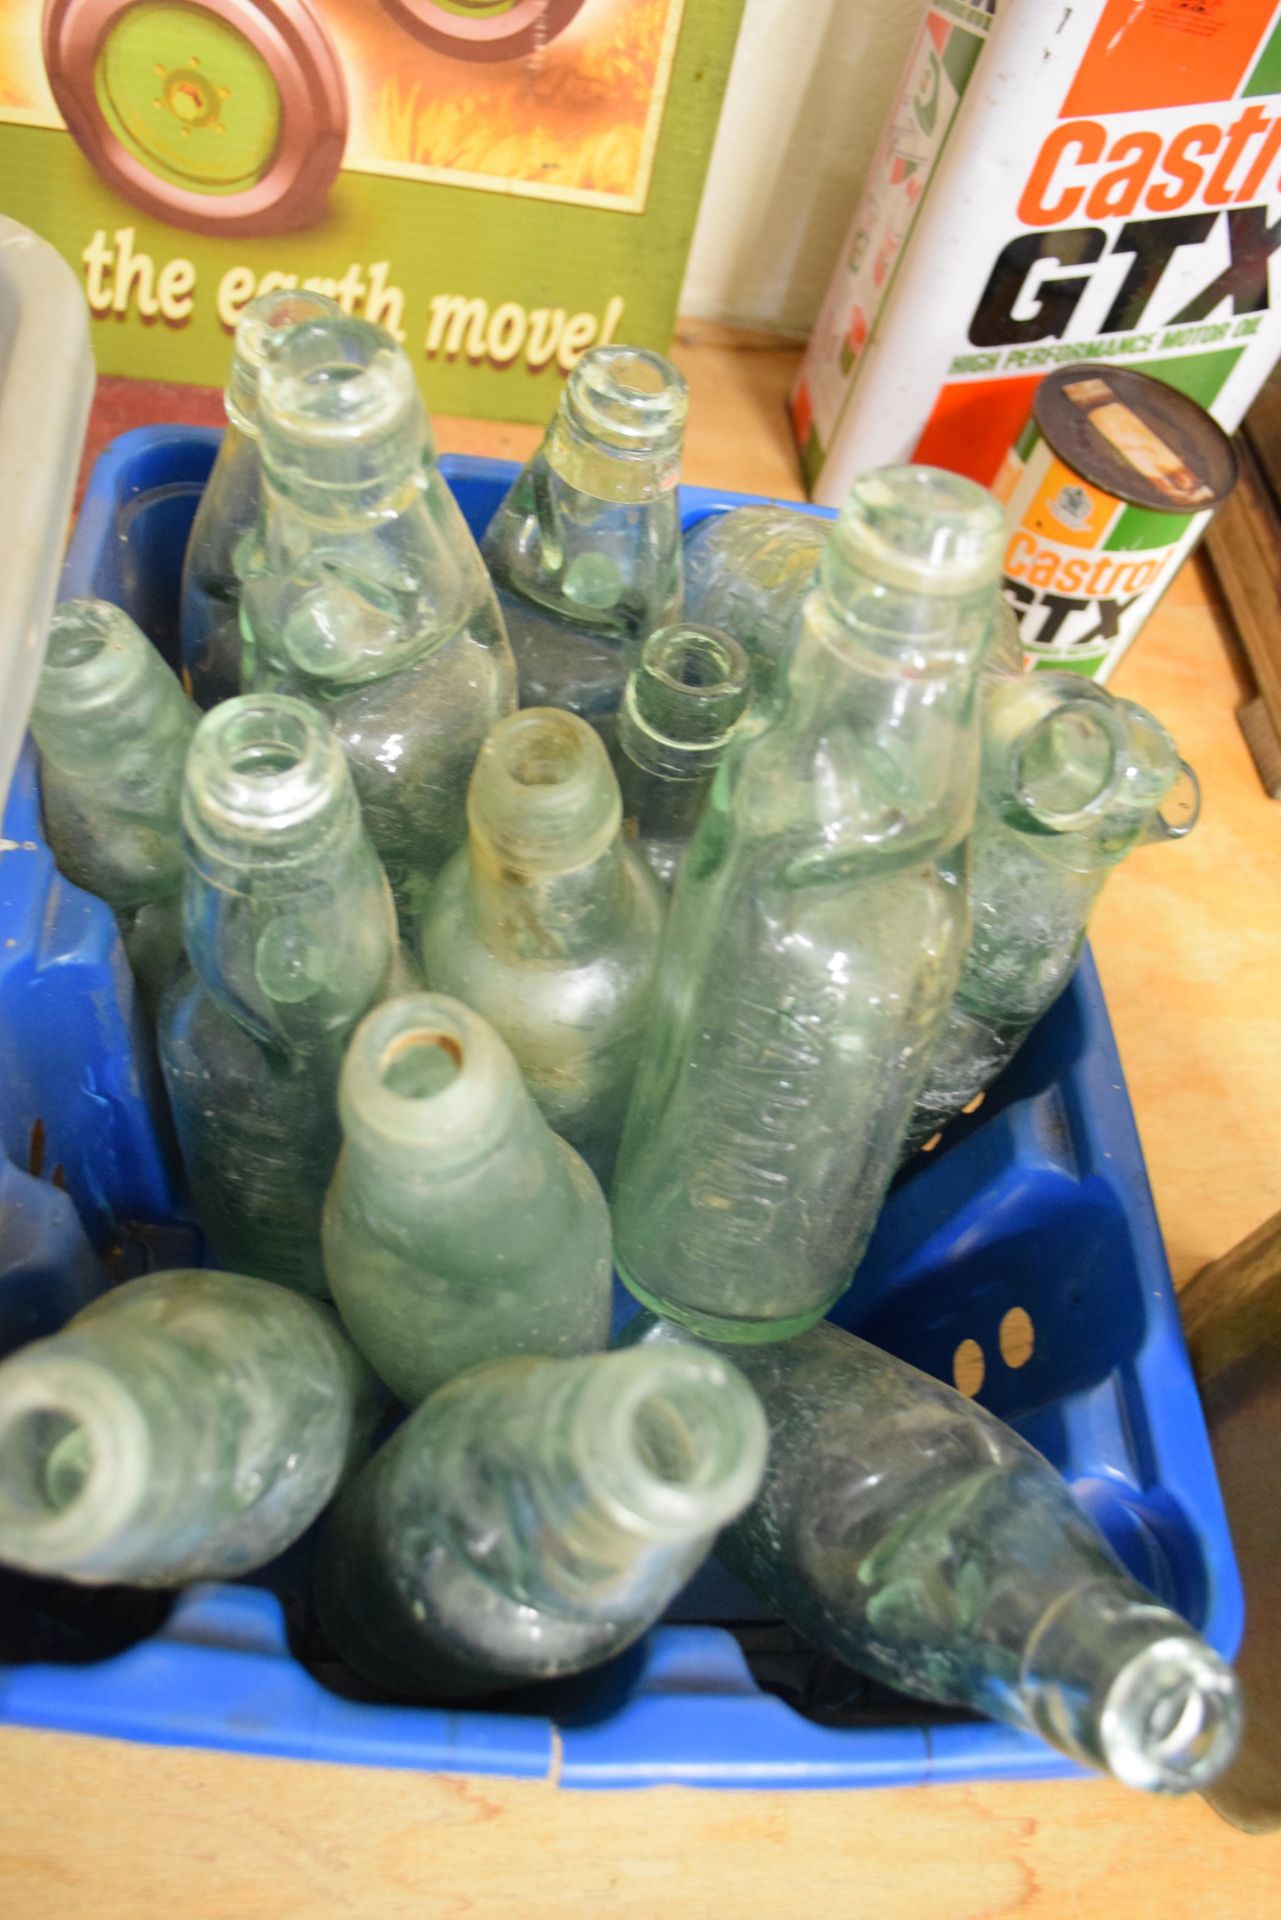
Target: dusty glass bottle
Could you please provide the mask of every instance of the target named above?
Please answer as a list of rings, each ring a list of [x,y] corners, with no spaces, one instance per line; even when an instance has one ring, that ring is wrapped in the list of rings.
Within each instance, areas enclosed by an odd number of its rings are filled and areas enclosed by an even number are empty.
[[[656,631],[645,640],[637,665],[630,671],[619,711],[614,759],[622,801],[624,838],[639,851],[662,884],[670,891],[681,859],[702,814],[714,775],[734,730],[748,707],[751,675],[747,656],[737,641],[718,629],[679,623]]]
[[[243,1575],[282,1552],[315,1519],[366,1439],[380,1396],[373,1378],[327,1309],[265,1282],[223,1272],[178,1270],[151,1274],[105,1294],[55,1336],[35,1342],[0,1364],[0,1560],[36,1572],[85,1581],[167,1586]]]
[[[716,1533],[757,1491],[764,1461],[765,1425],[758,1401],[739,1373],[717,1355],[676,1347],[565,1360],[510,1360],[474,1370],[447,1385],[419,1408],[346,1491],[331,1516],[318,1555],[317,1596],[322,1621],[343,1657],[365,1678],[393,1691],[435,1697],[478,1694],[580,1671],[612,1657],[639,1637],[702,1562]]]
[[[258,383],[266,357],[286,328],[305,322],[339,316],[339,304],[323,294],[304,289],[282,289],[257,296],[242,309],[236,328],[225,402],[228,425],[193,521],[182,572],[180,624],[181,660],[194,699],[205,709],[240,692],[241,651],[240,610],[242,565],[256,530],[260,506],[261,473],[258,443]]]
[[[565,707],[607,730],[620,702],[626,675],[646,634],[681,613],[681,537],[677,489],[687,403],[685,380],[662,355],[626,346],[606,345],[586,351],[571,373],[544,442],[512,486],[485,535],[481,547],[497,589],[518,663],[521,705]]]
[[[181,901],[183,862],[179,823],[179,801],[186,750],[199,716],[164,660],[125,612],[103,600],[72,599],[55,608],[30,724],[41,753],[41,793],[46,832],[60,871],[112,907],[145,1005],[153,1015],[165,981],[182,952]]]
[[[1069,981],[1084,941],[1090,915],[1111,872],[1140,844],[1183,837],[1194,826],[1199,809],[1199,785],[1164,729],[1146,710],[1073,673],[1044,671],[1026,675],[990,677],[983,690],[982,778],[971,846],[971,938],[954,1000],[934,1048],[905,1144],[908,1151],[924,1142],[992,1082]]]
[[[516,705],[515,667],[498,606],[473,538],[436,465],[430,431],[407,356],[380,328],[346,318],[291,328],[271,351],[260,380],[259,411],[265,494],[258,535],[245,563],[242,609],[249,684],[306,698],[322,713],[344,746],[371,837],[388,874],[407,931],[437,869],[466,839],[466,786],[477,750],[490,728]]]
[[[744,647],[751,663],[753,710],[765,712],[785,689],[788,664],[794,652],[803,602],[816,583],[822,554],[832,530],[832,520],[782,506],[764,505],[737,508],[699,520],[685,538],[683,554],[685,614],[689,619],[725,629]]]
[[[478,756],[468,795],[469,843],[439,877],[421,927],[421,961],[429,988],[454,995],[489,1018],[510,1047],[528,1087],[555,1131],[580,1152],[603,1182],[612,1163],[653,993],[664,910],[662,891],[640,856],[622,841],[619,787],[600,739],[581,718],[553,709],[531,709],[510,717],[492,732]]]
[[[350,1335],[399,1398],[413,1406],[457,1373],[491,1360],[520,1355],[561,1356],[604,1349],[609,1333],[612,1283],[610,1215],[599,1185],[581,1158],[552,1132],[524,1087],[509,1050],[486,1020],[446,995],[416,994],[387,1001],[367,1016],[351,1039],[340,1079],[339,1110],[346,1141],[326,1201],[323,1236],[326,1275]]]
[[[633,1293],[665,1314],[719,1339],[783,1339],[816,1321],[848,1284],[872,1229],[968,939],[964,854],[977,780],[976,672],[992,626],[1004,532],[998,505],[972,482],[924,466],[884,469],[857,482],[824,554],[820,586],[807,598],[783,710],[764,731],[749,726],[730,743],[674,892],[654,1013],[643,1045],[613,1192],[616,1266]]]
[[[825,1322],[789,1342],[733,1351],[765,1408],[771,1438],[761,1497],[720,1537],[717,1555],[818,1649],[908,1694],[975,1710],[1033,1732],[1080,1763],[1109,1770],[1126,1785],[1169,1793],[1204,1786],[1229,1763],[1239,1735],[1242,1707],[1234,1674],[1188,1624],[1133,1581],[1049,1462],[980,1406],[901,1361]],[[639,1352],[660,1350],[685,1338],[646,1316],[628,1334]]]
[[[190,970],[172,981],[162,1005],[159,1032],[161,1058],[195,1210],[216,1264],[318,1294],[326,1291],[320,1245],[321,1207],[341,1142],[335,1094],[343,1049],[352,1028],[389,985],[395,961],[395,921],[388,885],[367,835],[342,751],[318,715],[307,704],[276,694],[225,701],[203,718],[192,741],[181,803],[187,863],[183,910]]]

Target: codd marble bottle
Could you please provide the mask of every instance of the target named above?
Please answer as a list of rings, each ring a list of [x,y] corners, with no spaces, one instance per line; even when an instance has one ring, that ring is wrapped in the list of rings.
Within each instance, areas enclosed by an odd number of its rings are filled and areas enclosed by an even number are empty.
[[[750,1501],[760,1482],[765,1446],[764,1419],[754,1394],[734,1367],[715,1355],[676,1348],[565,1360],[510,1360],[474,1370],[450,1383],[421,1406],[342,1495],[322,1539],[316,1580],[320,1618],[343,1657],[365,1678],[394,1692],[440,1698],[484,1693],[582,1671],[615,1655],[638,1638],[697,1569],[718,1530]]]
[[[395,920],[388,884],[367,836],[342,750],[318,714],[302,701],[263,694],[225,701],[203,718],[192,742],[181,801],[187,869],[183,903],[189,971],[172,981],[160,1010],[161,1059],[195,1210],[215,1264],[315,1293],[326,1292],[320,1243],[321,1208],[341,1142],[335,1095],[343,1048],[357,1021],[390,985],[395,961]]]
[[[1145,710],[1072,673],[1044,671],[1028,675],[991,677],[983,691],[983,774],[971,846],[972,933],[955,998],[937,1041],[905,1144],[909,1150],[927,1139],[986,1088],[1014,1055],[1033,1025],[1063,991],[1075,968],[1094,906],[1110,874],[1139,844],[1182,837],[1195,823],[1200,804],[1197,782],[1162,726]]]
[[[345,318],[293,327],[275,344],[261,375],[259,405],[264,494],[258,536],[245,564],[241,619],[249,650],[247,684],[304,698],[324,715],[347,755],[371,837],[391,881],[406,931],[425,899],[433,874],[466,838],[466,785],[479,746],[493,724],[516,706],[515,670],[501,615],[474,541],[438,469],[428,426],[407,356],[380,328]]]
[[[624,837],[639,851],[662,884],[670,891],[681,859],[702,814],[714,775],[734,730],[746,710],[750,692],[750,667],[742,647],[729,635],[717,629],[680,623],[656,630],[644,643],[638,664],[630,672],[619,712],[614,760],[621,792]]]
[[[186,749],[199,716],[164,660],[125,612],[105,601],[73,598],[55,608],[30,724],[41,753],[41,794],[46,832],[59,869],[71,880],[102,898],[112,908],[145,1005],[153,1015],[165,981],[182,952],[181,901],[183,862],[179,822],[179,800]]]
[[[414,1406],[455,1374],[490,1360],[519,1355],[561,1356],[603,1349],[609,1336],[612,1278],[609,1214],[601,1188],[581,1158],[552,1132],[523,1085],[511,1054],[487,1020],[445,995],[415,994],[388,1001],[366,1016],[350,1042],[341,1077],[339,1103],[345,1143],[328,1195],[324,1223],[325,1266],[331,1290],[351,1336],[400,1399]]]
[[[1241,1701],[1234,1674],[1188,1624],[1133,1581],[1050,1463],[974,1401],[826,1322],[787,1342],[733,1351],[760,1398],[769,1422],[768,1464],[760,1498],[720,1537],[718,1557],[819,1649],[905,1693],[974,1710],[1034,1732],[1081,1764],[1107,1769],[1129,1786],[1171,1793],[1205,1785],[1229,1763],[1240,1731]],[[682,1337],[653,1324],[630,1331],[639,1351],[659,1350]]]
[[[629,669],[646,635],[681,613],[681,537],[677,487],[687,403],[686,383],[674,367],[657,353],[608,344],[586,352],[573,369],[543,444],[513,485],[483,539],[482,550],[496,585],[518,663],[521,705],[563,707],[609,732]]]
[[[699,520],[685,538],[683,556],[685,614],[689,619],[725,629],[743,646],[751,662],[753,709],[764,713],[785,690],[788,665],[795,647],[803,602],[817,581],[819,564],[833,526],[831,520],[782,506],[764,505],[737,508]]]
[[[182,664],[195,701],[204,709],[240,692],[241,646],[240,617],[241,575],[259,518],[261,473],[258,443],[258,383],[265,358],[287,327],[340,315],[338,303],[317,291],[282,289],[257,296],[244,307],[237,322],[225,402],[228,425],[193,522],[182,572],[180,631]]]
[[[621,803],[617,781],[598,735],[576,715],[549,709],[530,709],[509,718],[494,730],[479,754],[468,795],[469,843],[441,874],[421,928],[421,960],[428,987],[459,997],[491,1021],[511,1049],[527,1085],[555,1132],[577,1149],[603,1181],[612,1165],[653,992],[664,909],[661,889],[641,858],[621,837]]]
[[[0,1364],[0,1560],[30,1571],[83,1581],[175,1586],[197,1579],[236,1579],[282,1552],[317,1516],[365,1440],[380,1399],[374,1380],[327,1309],[260,1280],[216,1271],[171,1271],[148,1275],[104,1295],[55,1336],[35,1342]]]
[[[823,557],[821,583],[807,599],[782,711],[763,732],[750,726],[730,743],[674,891],[655,1010],[641,1052],[614,1189],[615,1263],[633,1293],[660,1311],[718,1339],[784,1339],[818,1319],[847,1285],[871,1232],[968,940],[964,850],[977,782],[976,672],[992,626],[1004,529],[995,501],[971,482],[924,466],[880,470],[857,483]]]

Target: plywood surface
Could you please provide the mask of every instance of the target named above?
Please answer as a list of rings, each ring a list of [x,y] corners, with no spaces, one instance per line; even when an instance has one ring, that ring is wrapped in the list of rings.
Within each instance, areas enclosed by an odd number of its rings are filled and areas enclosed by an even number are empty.
[[[520,1782],[470,1781],[166,1751],[3,1729],[0,1733],[0,1915],[6,1920],[331,1920],[462,1920],[659,1920],[790,1920],[791,1915],[897,1920],[1270,1920],[1281,1911],[1281,1837],[1254,1841],[1233,1832],[1198,1802],[1154,1803],[1106,1783],[913,1790],[859,1794],[574,1794]],[[1100,907],[1093,936],[1177,1280],[1224,1251],[1281,1204],[1281,805],[1264,798],[1234,720],[1240,670],[1199,564],[1185,568],[1115,685],[1166,720],[1206,790],[1202,826],[1184,843],[1141,851]],[[690,481],[800,497],[781,404],[797,357],[791,347],[691,326],[675,350],[691,384]],[[214,418],[206,397],[104,383],[96,439],[151,418]],[[538,438],[532,429],[438,419],[441,448],[520,459]]]

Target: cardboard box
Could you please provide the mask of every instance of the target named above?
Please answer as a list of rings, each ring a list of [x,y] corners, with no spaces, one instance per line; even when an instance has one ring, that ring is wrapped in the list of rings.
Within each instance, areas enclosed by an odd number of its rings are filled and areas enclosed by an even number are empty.
[[[428,401],[436,410],[540,421],[553,411],[561,378],[585,347],[611,337],[666,348],[743,0],[43,0],[0,0],[0,167],[5,211],[53,242],[81,276],[93,312],[96,359],[102,371],[221,385],[238,309],[258,290],[284,284],[317,285],[398,335],[419,370]]]
[[[1016,529],[1033,479],[1017,486],[1034,399],[1043,376],[1062,365],[1135,367],[1189,396],[1231,432],[1281,352],[1281,267],[1272,260],[1281,248],[1281,6],[1271,0],[994,0],[986,7],[932,0],[792,396],[793,423],[813,496],[837,505],[857,472],[905,458],[946,466],[1009,493]],[[1204,527],[1209,514],[1144,512],[1125,491],[1090,535],[1115,564],[1082,565],[1080,526],[1007,564],[1006,592],[1018,615],[1026,654],[1039,663],[1109,673]],[[1065,511],[1079,503],[1078,475],[1064,494]]]

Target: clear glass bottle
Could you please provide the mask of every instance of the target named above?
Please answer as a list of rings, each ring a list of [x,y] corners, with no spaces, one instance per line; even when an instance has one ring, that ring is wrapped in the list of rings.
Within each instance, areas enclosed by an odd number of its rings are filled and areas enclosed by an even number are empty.
[[[646,634],[681,614],[681,534],[677,487],[687,405],[687,385],[677,370],[659,354],[619,344],[588,349],[571,373],[544,441],[515,482],[483,538],[482,550],[497,588],[519,668],[521,705],[568,708],[608,732],[630,667]]]
[[[748,726],[730,743],[674,892],[654,1014],[642,1048],[613,1194],[616,1266],[644,1303],[713,1337],[730,1340],[784,1339],[818,1319],[850,1282],[876,1218],[966,946],[965,850],[977,779],[976,673],[992,627],[1005,531],[996,501],[970,481],[927,467],[902,467],[869,474],[856,484],[824,554],[820,585],[807,599],[782,711],[764,731]]]
[[[215,1264],[316,1293],[326,1292],[319,1235],[323,1198],[341,1144],[335,1094],[343,1049],[355,1024],[388,986],[396,960],[395,922],[388,884],[369,841],[342,751],[313,708],[285,696],[263,695],[225,701],[202,719],[191,745],[181,803],[187,864],[184,900],[186,943],[191,969],[172,982],[160,1010],[160,1053],[194,1206]]]
[[[553,1133],[523,1086],[511,1053],[485,1019],[444,995],[417,994],[387,1001],[366,1017],[352,1038],[342,1070],[338,1103],[346,1142],[326,1202],[323,1245],[330,1289],[351,1336],[399,1398],[414,1406],[452,1376],[484,1362],[520,1355],[563,1356],[605,1348],[613,1296],[609,1212],[599,1185],[581,1158]]]
[[[461,512],[437,468],[430,430],[406,355],[381,328],[346,318],[292,328],[272,349],[260,381],[259,411],[265,494],[257,539],[245,563],[241,618],[248,648],[247,684],[306,698],[325,716],[347,754],[369,832],[392,885],[407,932],[437,870],[466,837],[465,793],[475,755],[489,729],[516,705],[515,666],[493,590]]]
[[[905,1144],[908,1152],[923,1143],[993,1081],[1070,980],[1086,936],[1089,918],[1111,872],[1139,844],[1181,838],[1194,826],[1199,810],[1199,785],[1164,729],[1147,711],[1070,672],[1039,671],[1030,675],[988,677],[984,686],[982,779],[971,845],[971,939],[952,1006],[936,1042]]]
[[[99,896],[112,908],[145,1005],[153,1015],[165,981],[182,952],[181,901],[183,862],[179,822],[179,801],[186,750],[199,716],[164,660],[125,612],[103,600],[72,599],[55,608],[30,724],[41,754],[41,793],[46,832],[59,869],[72,881]]]
[[[760,1396],[770,1426],[768,1461],[761,1496],[719,1539],[718,1556],[820,1651],[911,1695],[974,1710],[1033,1732],[1081,1764],[1107,1769],[1128,1786],[1171,1793],[1204,1786],[1230,1762],[1242,1724],[1240,1694],[1234,1674],[1188,1624],[1133,1581],[1050,1463],[980,1406],[901,1361],[825,1322],[785,1343],[734,1350],[734,1357]],[[646,1316],[629,1333],[637,1351],[659,1351],[684,1338]]]
[[[237,323],[225,402],[228,425],[194,518],[183,564],[180,609],[181,661],[193,697],[203,710],[240,692],[242,642],[240,627],[241,572],[257,526],[261,493],[261,471],[258,444],[258,384],[265,358],[281,335],[291,326],[341,315],[339,305],[323,293],[283,288],[254,297],[242,310]]]
[[[421,959],[429,987],[456,996],[491,1021],[511,1049],[527,1085],[555,1132],[577,1149],[603,1182],[612,1164],[653,993],[664,911],[662,891],[642,859],[621,838],[621,804],[617,781],[599,737],[582,719],[562,711],[530,708],[496,727],[477,758],[468,796],[469,844],[440,875],[421,927]]]
[[[759,1404],[739,1372],[716,1355],[673,1346],[668,1350],[598,1355],[572,1360],[510,1360],[474,1370],[448,1384],[417,1410],[340,1498],[321,1541],[316,1574],[320,1618],[342,1656],[366,1679],[395,1692],[434,1698],[478,1694],[577,1672],[611,1658],[638,1638],[697,1569],[718,1530],[755,1495],[764,1465],[765,1427]]]
[[[819,565],[832,528],[832,520],[780,505],[739,507],[700,519],[685,537],[683,556],[685,615],[690,619],[729,631],[748,654],[752,670],[753,711],[766,711],[785,689],[788,665],[795,648],[803,602],[817,580]]]
[[[174,1586],[200,1579],[235,1579],[277,1556],[311,1524],[366,1441],[380,1400],[376,1383],[329,1311],[269,1283],[223,1272],[176,1270],[149,1275],[108,1292],[53,1337],[34,1342],[0,1364],[0,1560],[33,1572],[88,1582]]]
[[[638,664],[630,672],[619,712],[614,762],[621,792],[624,838],[636,847],[663,885],[670,891],[681,859],[702,815],[711,783],[733,731],[748,707],[751,674],[747,656],[737,641],[718,629],[679,623],[656,631],[644,642]]]

